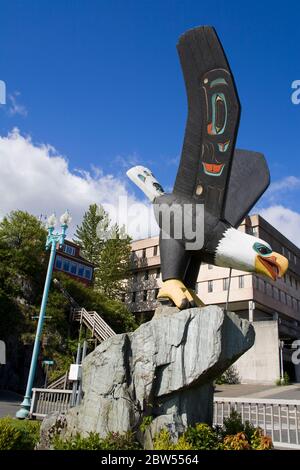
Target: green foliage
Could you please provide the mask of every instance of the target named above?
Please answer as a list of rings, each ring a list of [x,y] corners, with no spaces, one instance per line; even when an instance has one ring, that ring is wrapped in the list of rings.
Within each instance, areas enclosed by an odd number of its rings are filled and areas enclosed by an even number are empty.
[[[114,299],[120,298],[120,294],[125,293],[126,288],[124,283],[124,279],[128,278],[130,266],[131,248],[130,244],[131,240],[129,236],[125,235],[123,231],[116,225],[112,228],[113,238],[107,240],[101,252],[95,278],[95,287],[102,292],[109,298]]]
[[[214,449],[219,449],[219,442],[218,437],[214,431],[211,427],[204,423],[198,423],[193,427],[189,426],[187,430],[184,434],[186,441],[191,444],[193,449],[201,450]]]
[[[270,436],[264,436],[261,428],[256,428],[258,429],[255,429],[251,437],[250,444],[251,442],[251,448],[254,450],[269,450],[273,449],[273,445],[272,440]]]
[[[166,429],[162,429],[159,433],[154,436],[153,445],[154,450],[173,450],[174,446],[174,443],[172,442],[170,432]]]
[[[96,291],[92,287],[87,287],[80,283],[64,275],[57,276],[62,284],[79,305],[84,306],[89,311],[97,311],[102,317],[116,333],[121,333],[134,330],[137,326],[135,319],[132,313],[128,311],[126,307],[121,302],[107,298],[103,293]],[[69,314],[69,307],[67,301],[65,305],[66,306],[65,315]],[[49,302],[53,302],[52,301],[49,296]]]
[[[281,378],[276,380],[276,382],[275,382],[277,386],[288,385],[292,384],[291,383],[289,375],[287,372],[284,372],[284,376],[282,380]]]
[[[45,252],[46,231],[41,222],[35,217],[23,211],[13,211],[0,222],[0,284],[8,295],[21,296],[30,301],[36,294],[40,284],[40,280],[46,272],[48,253]]]
[[[0,450],[33,450],[35,446],[39,439],[39,435],[40,423],[36,421],[22,420],[23,421],[8,417],[0,418]]]
[[[256,428],[247,422],[243,424],[240,416],[236,411],[232,410],[230,417],[225,420],[223,428],[217,427],[213,428],[203,423],[199,423],[194,426],[189,426],[185,432],[180,436],[176,443],[167,429],[162,429],[154,438],[154,450],[252,450],[269,450],[273,449],[272,439],[268,436],[264,436],[263,432],[260,428]]]
[[[94,278],[94,283],[95,289],[101,292],[111,299],[118,299],[125,290],[124,279],[128,278],[129,273],[131,249],[131,240],[129,236],[125,234],[124,229],[120,227],[116,224],[112,226],[108,215],[101,205],[92,204],[83,216],[83,220],[81,225],[77,227],[74,241],[81,246],[81,251],[83,256],[95,265]]]
[[[252,435],[255,430],[255,427],[248,421],[244,422],[243,424],[241,416],[236,410],[232,409],[231,410],[229,417],[224,419],[222,433],[223,431],[223,436],[230,435],[235,435],[239,433],[243,433],[245,434],[247,439],[250,441]]]
[[[226,384],[231,384],[229,385],[235,384],[239,384],[240,382],[240,378],[237,370],[235,366],[233,365],[232,365],[219,377],[216,379],[215,383],[219,385]]]
[[[169,431],[165,429],[162,429],[159,434],[154,437],[154,450],[216,450],[221,449],[219,439],[217,434],[211,427],[204,423],[197,423],[194,427],[190,426],[188,428],[182,436],[180,436],[177,442],[173,442]]]
[[[97,266],[99,262],[100,254],[104,244],[104,241],[101,235],[107,233],[109,225],[109,217],[101,205],[92,204],[83,216],[83,220],[80,226],[78,226],[75,235],[75,243],[78,243],[81,247],[82,256]]]
[[[129,432],[123,434],[110,432],[106,438],[100,438],[99,434],[95,433],[89,433],[87,437],[83,437],[77,434],[73,437],[63,439],[59,437],[55,437],[52,443],[55,450],[137,450],[141,449],[140,444],[135,440],[135,436],[133,433]]]
[[[140,425],[140,431],[144,433],[151,424],[153,420],[153,416],[151,415],[147,416],[144,416],[144,417],[141,424]]]

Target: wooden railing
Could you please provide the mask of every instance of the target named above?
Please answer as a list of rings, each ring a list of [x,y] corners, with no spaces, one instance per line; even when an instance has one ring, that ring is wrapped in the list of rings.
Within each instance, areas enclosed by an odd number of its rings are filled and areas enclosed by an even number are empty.
[[[49,384],[47,388],[50,389],[67,389],[69,385],[68,376],[68,372],[65,373],[65,374]]]
[[[93,311],[87,311],[84,307],[79,309],[75,309],[73,315],[73,319],[83,324],[90,330],[92,334],[97,340],[101,342],[107,339],[116,334],[102,318],[97,312]]]
[[[282,447],[300,449],[300,400],[269,399],[267,398],[262,399],[254,398],[236,398],[214,397],[214,424],[222,426],[225,418],[228,418],[232,409],[236,410],[241,416],[243,422],[248,421],[256,427],[261,427],[266,435],[271,435],[275,447]]]
[[[69,409],[72,390],[43,389],[39,388],[33,388],[33,392],[30,411],[30,416],[38,419],[42,419],[48,414],[52,412],[56,411],[64,413]]]

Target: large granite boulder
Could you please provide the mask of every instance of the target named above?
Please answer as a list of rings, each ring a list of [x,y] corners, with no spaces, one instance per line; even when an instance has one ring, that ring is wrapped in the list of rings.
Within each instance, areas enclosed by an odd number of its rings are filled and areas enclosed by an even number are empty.
[[[138,430],[143,418],[150,415],[154,418],[148,430],[147,447],[151,447],[151,437],[163,427],[168,427],[175,436],[188,426],[200,422],[212,423],[213,407],[213,380],[221,374],[253,345],[255,336],[254,329],[249,322],[216,306],[209,306],[202,308],[193,308],[181,311],[174,307],[163,306],[158,308],[152,320],[140,326],[135,332],[114,336],[101,344],[83,361],[83,399],[80,405],[69,410],[66,416],[66,434],[73,434],[79,432],[84,435],[92,431],[104,436],[110,431],[123,432],[130,430]]]

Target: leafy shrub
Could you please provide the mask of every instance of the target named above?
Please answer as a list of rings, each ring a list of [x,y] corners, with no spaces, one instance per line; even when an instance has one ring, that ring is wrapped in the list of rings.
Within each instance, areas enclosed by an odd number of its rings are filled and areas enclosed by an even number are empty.
[[[39,439],[39,435],[40,423],[36,421],[24,420],[21,421],[10,417],[5,417],[0,419],[0,450],[33,450],[35,446]]]
[[[137,450],[141,448],[139,443],[135,439],[134,433],[128,432],[123,434],[117,433],[109,433],[106,438],[102,438],[96,433],[90,432],[87,437],[82,437],[79,433],[74,436],[66,439],[59,437],[55,437],[53,440],[53,446],[55,450]]]
[[[251,448],[246,436],[244,432],[240,432],[234,435],[229,435],[224,438],[223,445],[223,449],[226,450],[250,450]]]
[[[167,429],[163,429],[153,438],[154,450],[252,450],[271,450],[273,446],[270,436],[264,436],[263,432],[261,428],[256,428],[248,422],[243,425],[240,414],[232,410],[230,416],[224,420],[224,427],[217,426],[213,428],[203,423],[199,423],[194,426],[189,426],[185,432],[179,438],[176,443],[172,438],[170,433]]]
[[[231,384],[229,385],[235,384],[239,384],[240,382],[240,377],[236,368],[234,365],[232,365],[219,377],[215,380],[215,383],[219,385],[226,384]]]
[[[251,437],[255,430],[255,428],[248,420],[243,424],[241,416],[236,410],[232,409],[231,410],[229,417],[224,419],[223,423],[223,427],[221,432],[224,438],[227,435],[235,435],[239,433],[244,433],[249,441],[251,440]]]
[[[144,416],[144,417],[141,424],[140,423],[140,428],[141,432],[145,433],[146,429],[150,426],[153,420],[153,416],[151,415],[147,415],[149,416]]]
[[[224,450],[244,450],[248,449],[261,450],[269,450],[273,448],[272,439],[268,436],[264,436],[263,432],[261,428],[256,428],[247,420],[244,424],[242,421],[241,416],[237,411],[232,409],[229,417],[224,420],[223,428],[219,432],[223,437],[223,442]],[[247,441],[248,445],[244,442]]]
[[[194,427],[190,426],[185,432],[182,436],[180,436],[177,442],[173,442],[169,431],[163,428],[154,438],[154,450],[215,450],[220,448],[220,444],[217,433],[209,426],[204,423],[197,423]]]
[[[273,449],[273,445],[271,437],[263,435],[263,432],[261,428],[256,428],[258,429],[255,429],[251,437],[251,448],[255,450],[269,450]]]
[[[277,382],[275,382],[277,386],[286,385],[290,385],[291,383],[290,378],[287,372],[285,372],[282,380],[281,378],[280,378],[275,381]]]
[[[219,449],[219,442],[218,437],[215,431],[211,427],[204,423],[198,423],[193,427],[189,426],[184,435],[185,439],[186,437],[187,442],[191,444],[193,449],[200,450],[215,449]]]

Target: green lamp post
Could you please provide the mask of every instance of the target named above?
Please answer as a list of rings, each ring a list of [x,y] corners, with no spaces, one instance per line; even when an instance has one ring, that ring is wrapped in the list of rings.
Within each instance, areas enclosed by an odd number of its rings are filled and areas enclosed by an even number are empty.
[[[35,375],[38,358],[40,347],[41,338],[45,316],[48,297],[51,281],[57,245],[60,247],[63,245],[66,235],[66,231],[71,221],[71,216],[67,210],[60,218],[61,228],[61,233],[54,233],[55,226],[57,222],[56,218],[54,214],[49,217],[47,226],[48,234],[46,242],[46,249],[50,249],[50,255],[44,289],[35,339],[26,390],[24,398],[20,408],[16,413],[16,417],[20,419],[24,419],[28,417],[30,411],[32,388]]]

